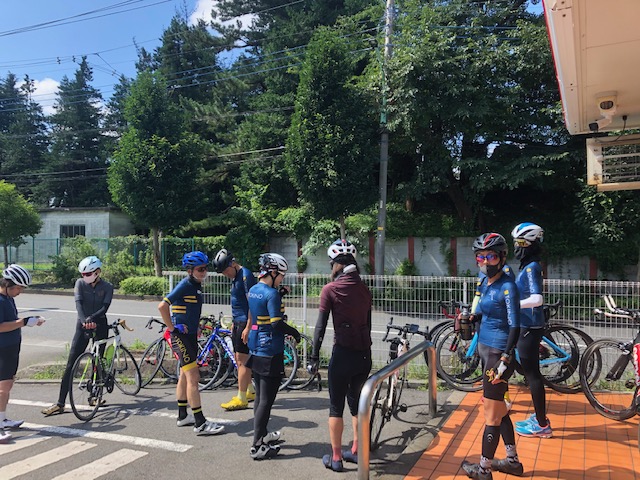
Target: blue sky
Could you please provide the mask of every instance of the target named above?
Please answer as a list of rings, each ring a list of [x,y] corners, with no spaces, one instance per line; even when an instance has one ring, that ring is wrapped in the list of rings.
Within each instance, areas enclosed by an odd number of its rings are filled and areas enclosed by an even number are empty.
[[[197,18],[208,19],[215,0],[33,0],[25,2],[6,0],[2,2],[0,20],[0,77],[5,77],[10,71],[21,79],[27,74],[36,81],[37,89],[35,100],[41,103],[47,113],[51,113],[57,87],[63,76],[73,77],[79,58],[85,55],[93,69],[94,79],[92,85],[101,91],[105,100],[110,97],[121,73],[130,77],[135,76],[136,49],[134,42],[151,51],[160,44],[159,38],[176,13],[186,10],[192,22]],[[66,24],[44,29],[33,26],[62,19]],[[92,14],[82,15],[95,10],[102,10]]]

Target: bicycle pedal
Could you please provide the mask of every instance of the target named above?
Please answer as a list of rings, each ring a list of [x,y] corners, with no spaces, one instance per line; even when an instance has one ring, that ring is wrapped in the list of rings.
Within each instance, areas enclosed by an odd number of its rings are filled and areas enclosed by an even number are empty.
[[[402,412],[406,412],[408,408],[406,404],[402,403],[404,404],[399,405],[398,409]]]

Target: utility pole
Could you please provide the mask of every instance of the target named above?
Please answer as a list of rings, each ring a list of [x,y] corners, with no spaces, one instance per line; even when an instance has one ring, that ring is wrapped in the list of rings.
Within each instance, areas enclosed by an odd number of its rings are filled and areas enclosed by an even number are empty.
[[[384,54],[382,70],[383,83],[382,88],[382,104],[380,118],[381,139],[380,152],[379,193],[379,200],[378,221],[375,254],[375,275],[384,275],[385,253],[387,188],[388,152],[389,142],[389,136],[387,128],[387,110],[386,93],[387,85],[386,74],[387,64],[392,54],[392,48],[391,39],[393,31],[394,7],[394,0],[387,0],[385,14],[385,37]]]

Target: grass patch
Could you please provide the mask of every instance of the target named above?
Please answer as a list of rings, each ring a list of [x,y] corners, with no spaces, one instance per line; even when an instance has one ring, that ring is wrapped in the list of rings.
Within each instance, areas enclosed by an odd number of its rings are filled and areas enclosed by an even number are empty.
[[[44,365],[37,371],[33,373],[30,377],[36,380],[57,380],[62,379],[63,374],[67,363],[56,364]]]

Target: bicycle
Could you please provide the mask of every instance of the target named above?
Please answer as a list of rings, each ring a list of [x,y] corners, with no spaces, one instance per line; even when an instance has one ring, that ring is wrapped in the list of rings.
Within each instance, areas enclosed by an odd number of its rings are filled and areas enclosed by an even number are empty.
[[[176,357],[171,350],[163,335],[162,335],[150,344],[143,353],[139,362],[139,366],[141,377],[141,387],[143,388],[150,384],[160,371],[167,380],[177,381],[176,368],[178,361]],[[160,325],[159,333],[163,334],[166,326],[163,322],[152,317],[147,322],[144,328],[152,329],[154,323]]]
[[[404,386],[407,381],[407,366],[403,365],[384,381],[377,385],[372,397],[370,425],[370,447],[372,451],[378,448],[382,429],[398,411],[406,412],[407,408],[406,404],[401,404],[400,400]],[[421,331],[419,325],[413,324],[402,326],[393,325],[393,317],[389,322],[386,326],[386,331],[383,341],[389,342],[389,355],[387,363],[391,362],[408,351],[411,338],[416,334],[422,335],[427,341],[431,338],[428,330]],[[397,330],[397,336],[389,339],[390,330]]]
[[[550,323],[550,319],[556,316],[562,305],[560,301],[553,304],[547,304],[543,306],[546,321],[544,334],[540,344],[540,368],[545,384],[554,390],[563,393],[577,393],[581,388],[577,372],[581,351],[594,341],[589,335],[574,327],[558,323]],[[462,330],[454,328],[442,334],[436,345],[437,368],[442,379],[452,388],[469,392],[481,390],[483,370],[480,358],[477,352],[478,331],[466,336]],[[470,310],[470,304],[454,301],[460,313],[468,317]],[[516,349],[516,361],[520,360]]]
[[[622,318],[638,325],[638,330],[633,340],[625,342],[615,339],[608,338],[596,340],[586,350],[580,362],[580,381],[586,397],[594,409],[601,415],[607,418],[620,421],[629,419],[640,412],[640,367],[639,363],[640,347],[640,309],[619,308],[611,295],[603,295],[608,312],[595,308],[594,312],[598,317],[613,318]]]
[[[298,367],[294,376],[286,386],[286,388],[293,390],[301,390],[307,388],[317,379],[317,391],[320,392],[322,390],[321,375],[318,371],[314,372],[309,370],[304,366],[309,365],[313,347],[313,340],[310,336],[301,333],[301,340],[296,345],[296,354],[298,358]]]
[[[99,407],[104,403],[102,398],[105,390],[110,394],[116,385],[125,395],[136,395],[141,387],[141,380],[138,366],[132,354],[121,342],[119,326],[130,331],[134,331],[126,325],[125,320],[118,319],[107,327],[114,332],[114,336],[101,340],[95,340],[95,331],[92,332],[92,344],[90,350],[81,354],[76,361],[72,369],[69,393],[70,404],[75,415],[79,420],[88,421],[95,416]]]

